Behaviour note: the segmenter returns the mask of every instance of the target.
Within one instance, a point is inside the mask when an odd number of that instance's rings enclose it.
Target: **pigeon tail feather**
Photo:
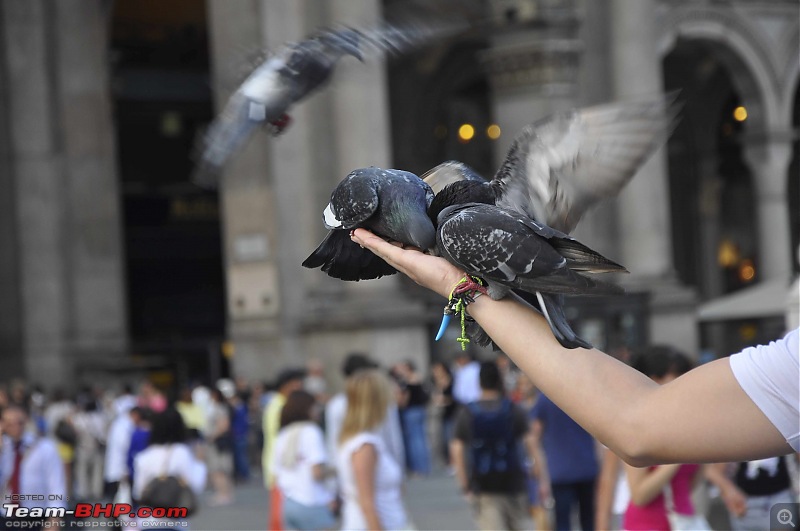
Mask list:
[[[348,230],[331,230],[313,253],[301,264],[305,267],[313,269],[319,267],[331,277],[347,281],[369,280],[396,273],[396,270],[369,250],[361,247],[350,239]]]
[[[566,258],[568,267],[572,270],[593,273],[620,272],[629,272],[625,267],[607,258],[574,239],[570,238],[559,238],[555,237],[547,241],[561,255]]]
[[[549,316],[548,322],[554,336],[563,347],[570,349],[579,348],[577,347],[591,349],[592,345],[578,336],[572,329],[567,319],[563,309],[563,296],[544,293],[532,293],[515,290],[511,296],[521,300],[538,310],[541,314]]]

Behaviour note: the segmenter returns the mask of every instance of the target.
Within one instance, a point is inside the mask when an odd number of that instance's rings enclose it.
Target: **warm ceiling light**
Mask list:
[[[755,276],[756,272],[753,262],[749,259],[745,259],[740,264],[738,273],[739,275],[739,279],[744,282],[749,282],[753,280]]]
[[[492,140],[497,140],[501,135],[501,128],[496,124],[492,124],[487,128],[486,133],[488,137]]]
[[[743,106],[739,106],[734,109],[733,114],[734,119],[739,122],[744,122],[748,116],[746,108]]]
[[[475,132],[474,127],[470,124],[462,124],[459,128],[458,133],[459,139],[465,142],[470,141],[474,136]]]

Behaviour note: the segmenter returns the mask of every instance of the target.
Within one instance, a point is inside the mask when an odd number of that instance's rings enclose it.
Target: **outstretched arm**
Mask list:
[[[637,371],[595,349],[565,349],[554,338],[545,320],[534,310],[509,299],[495,301],[487,297],[480,297],[467,308],[470,314],[499,346],[532,380],[534,384],[584,428],[629,463],[638,466],[669,462],[709,462],[749,460],[788,453],[792,450],[782,435],[745,393],[736,380],[726,358],[706,364],[665,385],[659,386]],[[443,259],[393,245],[363,229],[353,232],[353,240],[372,251],[419,284],[447,297],[463,273]]]

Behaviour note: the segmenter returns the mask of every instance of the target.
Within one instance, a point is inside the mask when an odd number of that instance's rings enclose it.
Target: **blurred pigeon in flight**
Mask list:
[[[347,28],[323,31],[303,41],[284,44],[280,50],[257,67],[230,97],[222,111],[209,127],[202,141],[201,150],[193,181],[204,188],[217,186],[219,174],[227,160],[245,143],[256,128],[267,125],[273,135],[278,135],[287,127],[291,119],[287,113],[292,105],[302,100],[328,81],[339,59],[348,54],[363,61],[367,54],[402,54],[431,41],[451,34],[464,28],[459,21],[449,23],[409,23],[399,26],[388,25],[374,29]]]
[[[312,268],[319,267],[331,277],[353,281],[371,279],[395,273],[395,269],[370,251],[361,247],[350,239],[349,232],[358,227],[366,228],[384,237],[423,249],[433,248],[435,241],[435,229],[426,212],[433,199],[433,190],[415,174],[400,170],[371,167],[353,171],[334,189],[329,203],[324,212],[324,224],[330,231],[318,247],[303,263],[303,267]]]

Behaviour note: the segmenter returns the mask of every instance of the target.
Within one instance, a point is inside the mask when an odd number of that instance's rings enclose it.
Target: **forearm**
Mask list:
[[[374,502],[374,499],[371,493],[359,492],[358,502],[367,524],[367,528],[371,530],[381,530],[382,528]]]
[[[630,444],[639,428],[635,424],[636,409],[642,398],[656,388],[655,384],[643,375],[597,350],[565,349],[557,342],[544,319],[534,310],[508,299],[494,301],[486,297],[480,297],[467,308],[473,317],[496,342],[532,380],[537,387],[575,420],[607,446],[622,456],[631,456],[634,450]]]
[[[674,476],[677,471],[679,465],[666,465],[657,467],[654,471],[648,472],[636,469],[628,473],[628,479],[630,490],[631,500],[635,505],[642,506],[647,505],[663,492],[664,488]]]
[[[464,457],[464,446],[463,442],[457,439],[453,439],[450,444],[451,461],[455,469],[455,478],[460,489],[465,492],[469,490],[469,479],[467,475]]]
[[[467,308],[469,312],[501,349],[505,351],[545,394],[573,419],[627,462],[639,466],[662,463],[738,461],[758,459],[787,453],[792,450],[786,440],[743,390],[734,376],[727,359],[718,360],[704,365],[661,387],[635,370],[596,350],[565,349],[554,338],[545,320],[534,309],[510,300],[495,301],[483,295]],[[464,274],[444,259],[397,247],[361,228],[353,232],[353,241],[370,249],[419,284],[446,297]]]
[[[525,440],[528,451],[528,454],[533,464],[533,473],[535,478],[540,482],[544,482],[549,484],[550,480],[546,459],[538,439],[532,435],[528,435]]]
[[[595,528],[601,530],[610,529],[609,522],[612,509],[614,496],[618,474],[618,470],[619,460],[608,450],[606,450],[598,480],[596,495],[596,507]]]
[[[556,341],[543,317],[533,309],[508,299],[495,301],[483,295],[468,307],[469,313],[546,395],[579,424],[628,463],[639,467],[653,464],[752,460],[786,453],[791,449],[786,440],[741,388],[734,376],[727,359],[716,360],[690,371],[672,382],[660,386],[625,364],[595,349],[565,349]]]

